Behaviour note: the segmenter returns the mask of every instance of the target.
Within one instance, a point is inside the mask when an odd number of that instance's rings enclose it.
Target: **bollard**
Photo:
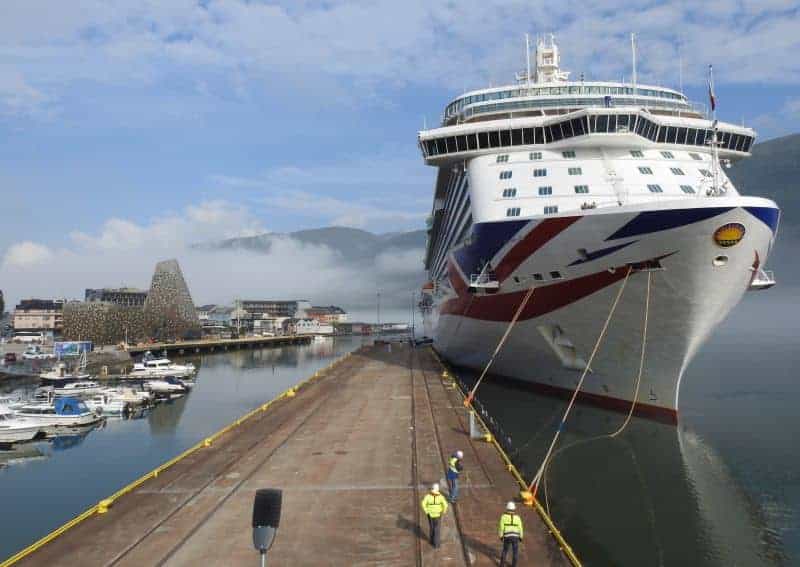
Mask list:
[[[209,436],[209,438],[206,438],[203,442],[203,447],[210,447],[212,444],[212,440]]]
[[[113,502],[113,499],[103,499],[98,503],[97,510],[97,514],[103,514],[107,513]]]
[[[296,393],[294,388],[290,388],[286,393],[286,396],[292,398],[290,397],[294,397],[296,394]]]

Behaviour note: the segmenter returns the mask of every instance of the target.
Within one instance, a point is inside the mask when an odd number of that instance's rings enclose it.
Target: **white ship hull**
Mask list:
[[[675,202],[666,201],[515,222],[519,228],[496,249],[484,245],[493,232],[510,233],[499,222],[476,225],[477,242],[454,248],[449,254],[448,283],[440,284],[432,295],[432,306],[425,314],[426,333],[433,337],[435,348],[452,364],[482,371],[531,285],[536,288],[490,370],[492,374],[532,383],[549,392],[571,395],[575,388],[630,264],[658,261],[656,269],[633,270],[582,389],[581,398],[628,412],[633,399],[639,367],[648,272],[652,278],[644,370],[635,409],[636,413],[676,421],[681,378],[694,354],[750,287],[757,270],[764,265],[773,242],[778,216],[776,205],[767,199],[737,196]],[[487,294],[467,289],[474,262],[490,260],[501,286],[497,293]],[[714,241],[713,232],[730,222],[745,226],[745,235],[739,243],[725,248]],[[533,281],[532,274],[543,274],[543,281]],[[550,278],[551,272],[558,272],[559,279]]]

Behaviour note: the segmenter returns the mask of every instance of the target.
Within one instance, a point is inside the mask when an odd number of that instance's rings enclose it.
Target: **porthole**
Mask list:
[[[728,256],[724,255],[718,255],[720,256],[715,257],[713,261],[713,265],[716,267],[724,266],[728,261]]]

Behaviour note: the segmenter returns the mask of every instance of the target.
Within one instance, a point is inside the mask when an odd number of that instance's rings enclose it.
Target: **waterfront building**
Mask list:
[[[331,324],[338,323],[343,323],[347,321],[348,315],[341,307],[330,305],[332,306],[313,306],[306,310],[306,316],[310,318],[315,319],[323,323]]]
[[[60,333],[63,328],[63,313],[64,299],[24,299],[16,306],[13,316],[13,326],[15,331],[33,331],[42,332],[47,336],[53,336]]]
[[[121,288],[113,288],[85,289],[85,302],[105,302],[117,305],[126,306],[143,306],[148,295],[148,291],[134,288],[125,287]]]

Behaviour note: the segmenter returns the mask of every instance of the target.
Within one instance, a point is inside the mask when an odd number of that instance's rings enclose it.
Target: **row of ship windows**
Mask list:
[[[553,186],[540,186],[537,193],[541,196],[553,195]],[[514,198],[517,194],[517,188],[505,188],[502,193],[503,198]],[[588,185],[575,185],[574,190],[575,194],[589,194],[589,189]]]
[[[625,133],[632,132],[653,142],[686,145],[705,146],[709,144],[713,135],[713,130],[661,125],[636,114],[609,114],[578,117],[546,126],[500,130],[453,136],[446,136],[421,142],[421,147],[426,157],[442,155],[450,153],[512,146],[545,144],[588,134],[601,133]],[[719,131],[718,136],[719,146],[725,149],[748,152],[754,137],[731,132]]]
[[[576,152],[571,150],[561,152],[563,158],[568,159],[574,159],[577,157]],[[529,160],[533,161],[537,160],[541,160],[543,156],[542,152],[529,152]],[[509,154],[503,154],[496,156],[496,163],[507,163],[509,160]],[[630,150],[630,156],[637,158],[645,158],[643,151],[639,150]],[[666,159],[675,159],[675,154],[670,151],[660,151],[660,155]],[[688,154],[693,160],[702,161],[702,156],[695,152],[688,152]]]
[[[504,170],[499,173],[499,180],[507,180],[513,177],[513,170]],[[533,171],[533,177],[547,177],[547,168],[535,168]],[[638,171],[643,175],[653,175],[654,173],[652,168],[647,166],[639,166]],[[583,173],[581,167],[571,167],[567,169],[569,175],[582,175]],[[678,167],[671,167],[670,170],[674,175],[680,176],[684,176],[685,174],[684,170]],[[707,169],[701,168],[698,170],[701,175],[708,178],[713,177],[712,172]]]
[[[520,216],[521,212],[521,207],[511,207],[507,209],[506,214],[507,217],[516,217]],[[558,206],[545,206],[543,210],[544,214],[553,214],[558,213]]]

